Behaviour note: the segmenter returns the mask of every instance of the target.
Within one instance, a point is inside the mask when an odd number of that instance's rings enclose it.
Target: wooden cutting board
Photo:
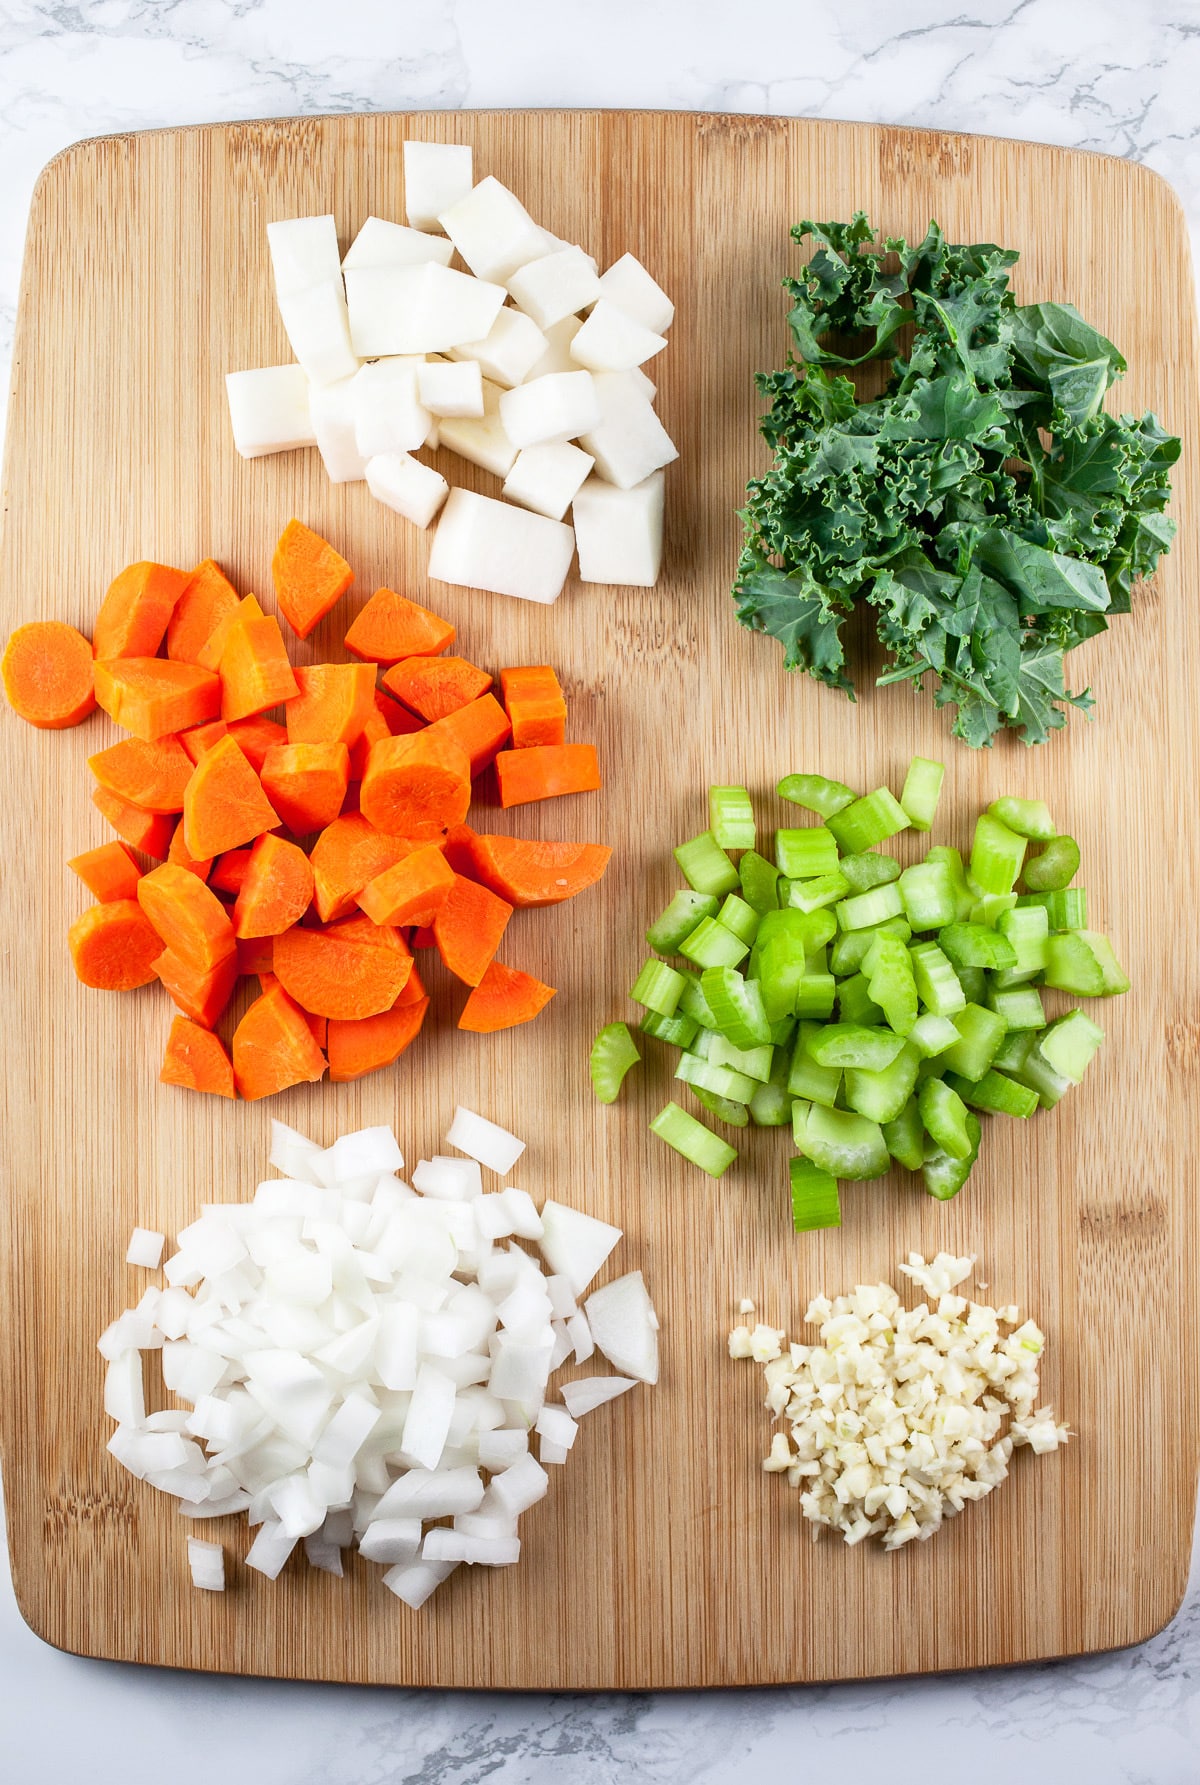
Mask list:
[[[24,1616],[46,1641],[88,1655],[225,1671],[357,1681],[526,1688],[681,1687],[833,1679],[1027,1661],[1142,1641],[1174,1614],[1184,1589],[1197,1477],[1197,1206],[1194,1115],[1200,1048],[1200,957],[1194,945],[1197,644],[1197,355],[1188,245],[1177,201],[1158,177],[1125,161],[968,136],[756,117],[561,112],[315,118],[116,137],[78,144],[45,170],[33,205],[19,318],[5,472],[2,571],[7,623],[58,616],[89,630],[107,581],[129,559],[221,560],[241,589],[269,595],[272,542],[293,513],[332,538],[356,567],[356,588],[299,655],[335,655],[348,618],[380,583],[408,590],[455,621],[464,653],[485,664],[554,661],[569,688],[571,736],[600,744],[605,791],[489,819],[526,835],[603,837],[617,852],[602,888],[557,911],[517,913],[507,956],[560,988],[537,1024],[496,1038],[459,1036],[444,980],[424,1035],[395,1072],[236,1106],[159,1086],[155,1074],[170,1016],[156,987],[121,997],[86,992],[71,975],[64,932],[85,901],[63,860],[103,839],[84,759],[114,736],[103,715],[64,735],[38,734],[3,712],[4,1235],[3,1456],[14,1577]],[[293,1562],[274,1585],[235,1564],[224,1597],[189,1586],[182,1519],[106,1456],[97,1333],[149,1280],[121,1262],[134,1223],[176,1231],[205,1199],[247,1196],[263,1172],[273,1114],[325,1141],[364,1122],[394,1122],[409,1159],[436,1148],[458,1100],[530,1137],[519,1180],[624,1226],[615,1270],[643,1267],[662,1317],[663,1380],[591,1416],[549,1497],[526,1517],[519,1569],[461,1571],[420,1615],[395,1602],[365,1564],[340,1583]],[[782,362],[790,223],[864,208],[886,231],[920,235],[933,215],[952,236],[1019,248],[1018,297],[1074,301],[1129,357],[1121,405],[1152,408],[1187,440],[1174,501],[1181,536],[1133,614],[1072,658],[1075,685],[1092,681],[1098,714],[1031,752],[1010,738],[979,755],[949,740],[946,718],[903,688],[874,689],[875,652],[859,645],[859,704],[782,673],[777,644],[737,628],[728,598],[745,476],[763,464],[752,371]],[[624,1015],[644,929],[673,884],[670,844],[704,826],[709,781],[748,783],[775,824],[774,782],[784,770],[818,769],[864,788],[899,780],[913,750],[949,761],[938,838],[963,844],[979,805],[1005,791],[1049,799],[1061,827],[1083,839],[1094,923],[1111,932],[1135,989],[1101,1014],[1110,1038],[1084,1089],[1028,1124],[993,1120],[969,1191],[942,1207],[895,1178],[846,1190],[842,1230],[796,1239],[788,1224],[785,1136],[754,1132],[719,1185],[683,1165],[646,1131],[670,1089],[663,1049],[608,1111],[591,1100],[586,1047],[599,1024]],[[222,374],[289,357],[272,299],[264,225],[273,218],[332,210],[347,241],[368,214],[402,218],[401,142],[406,136],[462,140],[555,231],[608,261],[632,249],[678,300],[670,347],[653,368],[681,461],[669,473],[669,548],[656,591],[569,586],[551,609],[426,583],[427,536],[375,505],[362,485],[330,487],[314,452],[243,463],[230,444]],[[796,1335],[810,1294],[894,1276],[898,1259],[943,1247],[975,1253],[991,1299],[1020,1302],[1050,1334],[1043,1390],[1077,1435],[1062,1456],[1017,1458],[1009,1484],[935,1538],[895,1555],[811,1539],[794,1493],[758,1466],[770,1439],[759,1371],[724,1355],[740,1297]],[[247,1546],[243,1520],[219,1529],[232,1562]],[[495,494],[494,481],[448,459],[449,475]]]

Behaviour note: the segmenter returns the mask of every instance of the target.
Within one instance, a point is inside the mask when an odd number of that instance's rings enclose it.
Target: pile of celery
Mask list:
[[[1124,992],[1129,984],[1106,937],[1087,928],[1087,894],[1073,885],[1080,852],[1040,801],[1002,797],[978,818],[968,868],[954,848],[937,846],[907,869],[877,847],[905,829],[930,830],[940,793],[943,765],[915,757],[898,801],[885,786],[863,797],[820,775],[789,775],[778,786],[781,797],[816,814],[820,822],[776,831],[773,862],[757,851],[754,812],[744,787],[710,790],[710,829],[673,851],[687,883],[645,935],[657,958],[646,960],[630,995],[646,1011],[641,1030],[682,1050],[676,1074],[709,1113],[733,1126],[791,1126],[799,1156],[789,1162],[796,1230],[840,1225],[838,1181],[880,1177],[896,1162],[922,1175],[927,1193],[944,1200],[958,1193],[969,1177],[981,1140],[978,1111],[1027,1118],[1081,1081],[1104,1032],[1078,1007],[1049,1020],[1039,987],[1090,998]],[[672,1101],[651,1123],[654,1133],[710,1175],[718,1178],[738,1155],[725,1140]],[[598,1096],[610,1102],[637,1053],[625,1024],[613,1024],[596,1039],[591,1068]]]

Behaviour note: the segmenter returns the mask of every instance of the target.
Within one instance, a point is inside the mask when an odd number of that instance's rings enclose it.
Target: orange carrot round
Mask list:
[[[183,1016],[176,1016],[173,1020],[159,1077],[160,1082],[231,1098],[236,1096],[232,1063],[220,1039],[207,1029]]]
[[[166,858],[168,862],[179,866],[194,874],[203,882],[208,882],[213,864],[213,858],[194,859],[187,852],[182,824],[177,823]]]
[[[325,1072],[326,1061],[301,1011],[278,984],[251,1004],[234,1032],[231,1049],[236,1089],[241,1097],[252,1101],[304,1082],[316,1082]]]
[[[534,1018],[555,994],[555,990],[522,971],[510,968],[494,959],[468,998],[458,1022],[459,1030],[481,1033],[492,1033],[528,1022]]]
[[[268,833],[258,839],[252,850],[233,913],[234,933],[239,938],[278,935],[298,921],[311,902],[314,882],[310,861],[295,844]]]
[[[597,882],[606,871],[612,849],[598,844],[530,840],[497,835],[478,835],[469,832],[460,842],[463,825],[447,841],[447,856],[456,870],[468,874],[516,907],[543,907],[569,899]]]
[[[426,721],[436,721],[468,705],[487,691],[493,682],[491,676],[463,658],[418,656],[405,659],[392,666],[383,677],[384,686]]]
[[[412,656],[440,654],[455,640],[455,628],[438,615],[390,589],[380,588],[367,602],[350,627],[345,637],[346,648],[356,657],[379,663],[393,663]]]
[[[96,900],[102,903],[120,899],[135,899],[137,883],[141,876],[141,870],[127,845],[121,842],[110,842],[69,859],[68,865],[86,885]]]
[[[349,781],[350,752],[344,743],[319,743],[315,744],[279,744],[267,750],[261,773],[262,785],[281,821],[294,835],[302,836],[329,826],[341,811]]]
[[[189,966],[201,972],[210,972],[219,961],[235,952],[235,939],[229,917],[217,896],[192,872],[168,861],[140,879],[137,890],[138,902],[163,944]]]
[[[156,977],[155,962],[162,951],[161,940],[136,899],[121,899],[91,906],[69,927],[68,940],[77,976],[86,985],[96,989],[125,991],[147,984]]]
[[[466,751],[452,738],[434,737],[430,729],[410,736],[380,739],[372,746],[360,793],[360,808],[363,816],[385,834],[430,840],[465,819],[471,796],[470,764]]]
[[[432,929],[435,943],[445,965],[458,977],[474,987],[479,984],[495,954],[513,909],[511,905],[475,882],[456,874],[454,885],[433,920]]]
[[[193,770],[192,761],[175,736],[167,735],[151,742],[132,736],[88,757],[88,763],[98,783],[132,803],[152,812],[175,813],[182,812],[185,788]]]
[[[258,619],[237,619],[230,631],[221,654],[219,672],[222,689],[221,716],[227,723],[254,716],[295,697],[298,688],[277,619],[271,616]]]
[[[92,645],[73,627],[60,621],[37,621],[20,626],[11,633],[0,665],[7,701],[20,716],[40,729],[64,729],[81,722],[96,706]]]
[[[250,594],[244,597],[234,610],[219,620],[197,653],[196,662],[201,667],[214,672],[219,671],[223,654],[233,628],[243,621],[252,619],[260,620],[266,617],[264,611],[254,595]]]
[[[392,1064],[415,1038],[423,1023],[429,1004],[427,996],[409,1002],[395,1004],[391,1009],[371,1017],[355,1020],[332,1020],[328,1021],[327,1044],[331,1083],[349,1082]]]
[[[274,938],[273,969],[285,990],[305,1011],[347,1021],[372,1016],[392,1007],[412,969],[412,956],[396,932],[373,925],[364,918],[326,929],[293,928]]]

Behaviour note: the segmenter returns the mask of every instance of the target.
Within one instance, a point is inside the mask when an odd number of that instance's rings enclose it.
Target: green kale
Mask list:
[[[901,238],[878,240],[864,213],[847,223],[801,223],[791,235],[815,249],[799,277],[785,279],[794,352],[785,368],[756,378],[768,406],[760,428],[775,457],[771,469],[748,485],[743,545],[733,596],[741,623],[781,639],[787,669],[801,669],[852,698],[840,628],[857,605],[867,602],[889,661],[880,683],[935,677],[934,701],[957,709],[953,732],[976,748],[1013,726],[1032,744],[1064,725],[1068,705],[1091,709],[1091,696],[1065,687],[1064,654],[1130,609],[1133,584],[1153,571],[1176,531],[1165,513],[1180,444],[1152,415],[1115,417],[1103,408],[1105,395],[1126,364],[1116,348],[1067,304],[1016,305],[1008,284],[1017,253],[988,244],[948,244],[935,222],[915,248]],[[848,373],[874,359],[891,363],[884,394],[861,400]]]

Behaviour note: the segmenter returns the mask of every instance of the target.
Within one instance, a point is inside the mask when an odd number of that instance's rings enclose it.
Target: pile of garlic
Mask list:
[[[679,455],[652,407],[657,387],[640,368],[664,348],[675,305],[636,258],[626,253],[603,273],[582,247],[562,241],[536,223],[513,193],[492,176],[475,183],[470,146],[406,141],[404,151],[407,226],[369,216],[342,260],[331,214],[271,222],[267,228],[280,316],[298,363],[229,373],[226,382],[235,445],[245,458],[316,445],[333,482],[365,481],[376,498],[423,529],[441,515],[428,560],[430,578],[548,603],[558,598],[576,552],[582,582],[651,586],[659,575],[663,526],[663,468]],[[416,453],[441,446],[502,479],[502,501],[455,487]],[[450,267],[456,252],[466,271]]]
[[[764,1470],[787,1474],[808,1520],[840,1532],[849,1545],[878,1534],[887,1550],[931,1536],[969,1501],[981,1499],[1006,1478],[1013,1449],[1025,1445],[1038,1455],[1057,1449],[1069,1436],[1050,1408],[1035,1409],[1044,1335],[1012,1305],[996,1309],[951,1293],[973,1272],[974,1258],[939,1253],[930,1265],[916,1252],[899,1269],[931,1299],[909,1311],[890,1285],[858,1286],[850,1296],[816,1297],[805,1314],[806,1323],[819,1323],[819,1344],[785,1346],[785,1334],[763,1324],[738,1326],[729,1336],[729,1355],[765,1365],[768,1409],[789,1428],[775,1432]]]

